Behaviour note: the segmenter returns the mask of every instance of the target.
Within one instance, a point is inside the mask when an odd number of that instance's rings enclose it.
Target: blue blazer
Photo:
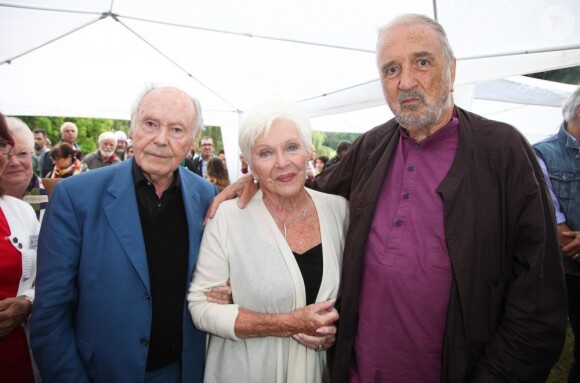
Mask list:
[[[31,346],[44,383],[61,382],[144,382],[152,315],[148,266],[132,174],[132,159],[116,165],[86,172],[64,180],[56,185],[44,217],[39,240],[36,294],[31,321]],[[179,175],[189,231],[189,259],[187,280],[183,288],[187,290],[198,253],[206,211],[217,192],[215,186],[180,166]],[[195,329],[184,300],[182,371],[182,382],[202,382],[204,366],[205,334]]]

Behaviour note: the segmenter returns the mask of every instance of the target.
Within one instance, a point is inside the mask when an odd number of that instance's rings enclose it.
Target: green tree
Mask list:
[[[536,73],[531,74],[527,75],[527,76],[544,80],[559,82],[574,85],[580,85],[580,66],[576,66],[572,67],[555,70]]]
[[[312,131],[312,139],[314,147],[316,152],[316,156],[326,156],[330,159],[334,154],[335,149],[329,147],[324,144],[325,143],[327,134],[335,134],[333,133],[328,133],[317,131]]]
[[[324,145],[330,149],[332,153],[327,157],[332,158],[336,153],[336,147],[340,141],[345,140],[352,142],[362,134],[359,133],[327,133],[325,138]]]
[[[31,130],[40,129],[44,129],[53,145],[60,141],[60,127],[66,120],[77,124],[78,132],[77,142],[81,147],[84,154],[97,150],[97,141],[100,134],[106,131],[112,131],[121,130],[128,134],[129,126],[129,122],[124,120],[101,119],[83,118],[53,117],[35,116],[21,116],[20,118],[29,126]]]

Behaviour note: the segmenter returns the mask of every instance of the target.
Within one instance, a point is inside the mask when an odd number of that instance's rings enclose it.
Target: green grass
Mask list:
[[[547,383],[567,383],[567,375],[568,371],[572,358],[573,339],[574,339],[570,326],[568,326],[566,341],[561,355],[559,360],[556,364],[552,369],[551,373],[546,382]]]

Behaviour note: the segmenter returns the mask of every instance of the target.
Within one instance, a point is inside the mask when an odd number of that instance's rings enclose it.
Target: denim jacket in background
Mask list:
[[[580,231],[580,148],[573,138],[566,132],[566,123],[564,122],[561,126],[558,133],[534,145],[536,151],[546,165],[552,188],[555,195],[559,202],[561,211],[566,216],[566,222],[571,229],[575,231]],[[564,266],[565,273],[569,274],[580,275],[580,263],[570,261],[567,256],[563,254]]]

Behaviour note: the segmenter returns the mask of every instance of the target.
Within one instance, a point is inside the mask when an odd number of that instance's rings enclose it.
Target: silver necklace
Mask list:
[[[306,202],[304,207],[300,213],[292,219],[288,219],[284,220],[266,203],[266,198],[264,198],[264,203],[267,208],[269,212],[273,214],[275,218],[279,220],[283,227],[284,235],[284,239],[288,238],[287,237],[287,225],[295,222],[305,217],[308,210],[308,199]]]

